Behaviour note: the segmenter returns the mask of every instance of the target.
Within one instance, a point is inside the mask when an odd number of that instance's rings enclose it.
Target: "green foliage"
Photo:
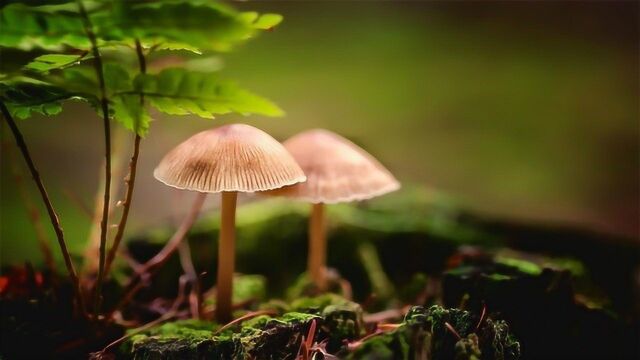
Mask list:
[[[80,61],[85,60],[91,58],[83,54],[84,55],[60,54],[46,54],[36,58],[25,66],[25,69],[32,70],[38,72],[48,72],[52,70],[61,69],[78,64]]]
[[[243,114],[254,113],[272,116],[282,115],[282,110],[269,101],[240,88],[232,82],[222,80],[215,74],[200,72],[194,72],[179,68],[165,70],[158,74],[142,75],[137,77],[136,82],[140,87],[145,96],[155,108],[162,112],[173,115],[179,115],[194,114],[204,118],[213,118],[215,114],[223,114],[234,112]]]
[[[227,51],[237,44],[253,36],[256,30],[268,29],[278,24],[281,20],[280,15],[266,14],[261,16],[254,12],[246,13],[239,13],[228,7],[216,2],[194,1],[158,1],[154,2],[143,2],[117,6],[114,12],[118,15],[109,19],[102,19],[103,23],[100,27],[100,31],[110,38],[125,41],[137,38],[147,45],[170,43],[173,49],[183,48],[193,52],[196,48],[202,50]]]
[[[85,33],[80,17],[71,12],[61,11],[39,7],[31,7],[21,4],[10,4],[0,10],[0,46],[30,50],[38,48],[55,51],[63,50],[65,46],[81,49],[86,49],[90,47],[90,43]]]
[[[64,89],[45,82],[25,77],[21,77],[8,80],[0,81],[0,97],[14,117],[25,119],[31,116],[33,112],[45,115],[56,115],[62,111],[62,102],[66,100],[77,98],[81,98]]]
[[[207,71],[197,70],[210,63],[211,57],[204,57],[204,62],[190,61],[183,67],[141,74],[135,43],[140,41],[146,61],[159,61],[170,52],[179,51],[193,55],[207,55],[211,52],[229,51],[235,46],[255,36],[259,31],[271,29],[282,20],[281,15],[239,11],[215,1],[160,0],[139,2],[119,0],[113,1],[83,1],[87,14],[85,19],[77,1],[31,2],[32,6],[22,3],[11,3],[0,8],[0,50],[3,54],[19,51],[21,56],[3,56],[3,71],[8,70],[12,73],[0,74],[0,98],[15,117],[28,118],[33,114],[56,115],[62,111],[62,102],[72,99],[83,99],[101,113],[98,105],[101,95],[91,44],[86,27],[93,33],[101,56],[110,115],[126,128],[143,136],[147,133],[151,120],[145,102],[162,112],[173,115],[193,114],[205,118],[212,118],[216,115],[232,113],[278,116],[284,113],[275,104]],[[221,64],[218,59],[214,68],[219,69]]]

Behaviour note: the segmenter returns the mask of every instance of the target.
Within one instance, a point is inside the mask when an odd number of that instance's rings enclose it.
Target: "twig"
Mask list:
[[[180,305],[184,300],[184,292],[186,280],[182,275],[179,280],[179,285],[178,296],[174,301],[170,309],[164,314],[158,318],[144,325],[132,330],[128,331],[127,334],[109,344],[96,354],[99,358],[105,354],[110,348],[135,335],[141,332],[159,324],[170,319],[175,316]]]
[[[117,232],[115,236],[113,245],[110,249],[106,260],[105,271],[105,276],[109,273],[112,263],[115,258],[125,230],[130,209],[134,188],[139,151],[141,138],[139,135],[136,135],[134,141],[134,149],[129,166],[129,173],[125,180],[127,189],[125,198],[122,204],[123,210],[120,221],[117,228]]]
[[[387,321],[391,319],[396,319],[401,318],[404,314],[402,309],[397,309],[393,308],[395,309],[390,309],[375,313],[369,314],[364,315],[364,322],[369,324],[373,323],[377,323]]]
[[[136,133],[135,137],[133,154],[130,161],[129,168],[129,173],[125,180],[127,189],[123,204],[123,210],[113,244],[106,259],[105,276],[108,275],[111,265],[114,259],[124,234],[131,204],[135,182],[138,158],[141,139],[140,135]],[[146,73],[146,62],[141,43],[138,39],[135,40],[136,52],[139,64],[140,71],[141,75]],[[144,95],[140,94],[140,102],[142,108],[144,105]]]
[[[53,207],[45,187],[35,166],[23,137],[5,104],[0,101],[0,111],[7,122],[15,138],[17,144],[26,162],[33,179],[37,186],[48,213],[50,220],[60,247],[69,276],[73,285],[77,304],[82,314],[86,314],[81,292],[80,287],[79,280],[66,245],[63,231],[57,214]]]
[[[99,258],[95,255],[99,253],[100,243],[100,236],[101,232],[100,223],[102,217],[104,178],[101,177],[95,194],[91,218],[91,227],[89,231],[87,243],[84,252],[83,270],[81,271],[88,279],[87,283],[93,284],[99,267]],[[114,134],[112,134],[113,155],[111,160],[112,172],[112,178],[119,178],[125,171],[125,151],[118,151],[130,145],[127,138],[128,132],[115,128]],[[119,191],[119,181],[111,184],[110,192],[112,200]],[[109,210],[110,219],[118,205],[113,206],[113,201]],[[104,166],[104,159],[99,166],[101,170]]]
[[[181,265],[191,284],[191,290],[189,294],[189,303],[192,317],[196,319],[201,318],[201,292],[200,281],[192,261],[190,247],[188,242],[183,241],[179,244],[178,251]]]
[[[485,318],[486,313],[487,309],[486,304],[483,304],[483,306],[480,318],[475,328],[475,332],[477,332]]]
[[[102,297],[102,288],[104,276],[104,270],[106,255],[106,247],[110,201],[111,169],[111,136],[109,114],[109,107],[104,76],[102,58],[98,48],[96,36],[93,30],[93,26],[82,1],[83,0],[77,0],[78,7],[82,18],[86,34],[91,43],[94,60],[94,66],[99,85],[101,97],[101,105],[103,116],[103,121],[105,144],[105,187],[104,192],[103,215],[101,221],[101,229],[99,262],[98,275],[95,292],[94,305],[94,316],[98,320]]]
[[[453,327],[449,322],[445,322],[444,324],[447,329],[459,340],[461,339],[461,336],[459,334]]]
[[[165,263],[176,250],[185,237],[195,221],[198,215],[206,197],[206,193],[198,193],[190,211],[168,243],[164,246],[162,250],[151,259],[141,266],[139,272],[136,272],[125,288],[125,295],[118,304],[113,311],[115,311],[121,308],[132,299],[136,292],[143,287],[141,280],[149,278],[161,265]]]
[[[277,311],[271,310],[261,310],[259,311],[251,312],[231,321],[220,328],[216,331],[215,330],[214,335],[216,335],[231,327],[235,325],[243,322],[249,319],[262,315],[275,315]]]

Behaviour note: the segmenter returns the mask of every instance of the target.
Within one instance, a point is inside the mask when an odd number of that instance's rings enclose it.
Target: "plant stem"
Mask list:
[[[218,249],[218,268],[216,288],[216,320],[221,324],[227,324],[232,318],[232,298],[233,278],[235,263],[235,220],[237,192],[221,192],[221,220]]]
[[[40,193],[48,214],[59,244],[67,270],[73,286],[77,304],[82,314],[85,314],[84,302],[82,296],[78,277],[65,242],[63,230],[60,224],[58,215],[54,209],[45,187],[37,169],[34,164],[26,143],[14,120],[4,103],[0,101],[0,111],[7,122],[15,138],[17,144],[26,162],[33,179],[37,186]]]
[[[132,198],[136,175],[138,156],[139,158],[139,150],[141,137],[136,134],[134,142],[134,149],[129,166],[129,173],[125,180],[127,188],[126,194],[123,203],[123,210],[114,240],[113,244],[109,251],[106,261],[104,272],[105,278],[109,272],[110,268],[115,257],[124,234],[124,231],[126,226]]]
[[[86,34],[91,43],[94,60],[94,66],[100,88],[101,100],[101,107],[103,115],[103,121],[105,144],[105,186],[104,193],[103,212],[101,222],[101,227],[98,276],[96,283],[94,302],[94,316],[98,320],[102,299],[102,288],[104,277],[104,271],[106,256],[106,245],[108,229],[108,222],[110,202],[111,170],[111,136],[109,116],[109,107],[104,76],[102,59],[98,48],[96,36],[93,30],[93,26],[84,6],[82,0],[77,0],[79,9],[84,25]]]
[[[127,189],[123,205],[123,210],[113,244],[109,251],[106,261],[105,270],[105,276],[107,276],[124,234],[130,209],[134,189],[141,137],[140,135],[136,133],[134,141],[134,148],[129,167],[129,173],[125,181]],[[146,74],[146,62],[142,46],[139,40],[137,38],[135,41],[138,61],[141,74]],[[141,107],[144,107],[144,96],[141,92],[140,99]]]
[[[137,291],[141,289],[140,282],[143,278],[147,279],[164,264],[177,249],[186,236],[188,232],[197,218],[206,197],[206,193],[197,193],[196,197],[188,214],[182,222],[172,237],[158,254],[143,264],[126,286],[124,291],[125,295],[112,312],[122,308],[127,302],[131,300]]]
[[[141,74],[146,74],[146,61],[141,43],[140,43],[139,39],[135,39],[136,50],[136,54],[137,54],[140,71]],[[143,96],[140,101],[144,101]]]
[[[189,304],[192,318],[197,319],[201,319],[201,301],[200,280],[193,264],[189,243],[184,241],[179,244],[178,250],[181,266],[191,285],[189,296]]]
[[[130,161],[129,168],[129,173],[125,181],[127,188],[127,190],[123,204],[123,210],[116,235],[115,234],[114,242],[110,250],[106,260],[105,272],[105,276],[108,275],[111,266],[123,237],[126,226],[134,189],[141,137],[137,132],[135,136],[133,154]],[[146,74],[146,62],[142,46],[139,40],[137,38],[135,41],[138,61],[141,74]],[[141,92],[140,99],[141,108],[144,106],[144,96]]]
[[[308,261],[308,272],[312,280],[319,290],[323,291],[326,287],[326,273],[325,269],[326,265],[326,250],[327,246],[326,241],[325,214],[324,204],[320,203],[316,204],[313,204],[309,223],[309,238]]]

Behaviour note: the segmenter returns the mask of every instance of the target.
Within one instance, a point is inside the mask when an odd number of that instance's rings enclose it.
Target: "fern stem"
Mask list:
[[[63,230],[60,224],[59,218],[53,206],[46,189],[31,156],[26,143],[20,131],[5,104],[0,101],[0,110],[2,114],[9,126],[28,167],[33,179],[36,184],[46,208],[49,217],[61,250],[65,264],[67,270],[73,286],[78,308],[83,315],[86,314],[84,303],[81,292],[79,279],[75,269],[65,241]]]
[[[117,253],[120,244],[123,237],[126,226],[134,189],[141,137],[140,135],[136,133],[133,152],[129,166],[129,173],[125,181],[127,186],[127,190],[123,204],[123,210],[113,244],[108,253],[104,273],[105,271],[105,277],[109,273],[112,263]],[[137,38],[136,40],[136,52],[138,59],[141,74],[146,74],[146,62],[141,43]],[[140,94],[140,102],[143,107],[144,105],[144,95]]]
[[[86,34],[91,43],[94,60],[94,66],[100,88],[101,100],[101,107],[103,115],[103,121],[105,144],[105,183],[103,209],[101,224],[98,276],[96,282],[94,300],[94,315],[95,319],[99,318],[102,296],[102,287],[104,279],[104,272],[106,256],[106,245],[108,229],[108,222],[110,202],[111,172],[111,132],[109,118],[109,105],[107,95],[101,54],[98,48],[96,36],[93,30],[93,26],[84,6],[82,0],[77,0],[80,14],[84,24]]]

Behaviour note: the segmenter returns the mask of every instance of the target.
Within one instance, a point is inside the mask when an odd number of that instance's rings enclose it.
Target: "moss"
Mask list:
[[[425,273],[419,272],[414,274],[408,284],[401,288],[399,294],[400,299],[405,303],[410,304],[415,303],[416,299],[420,298],[424,292],[429,282],[429,277]]]
[[[250,302],[257,303],[264,300],[266,296],[266,278],[261,275],[253,275],[234,275],[232,293],[233,303],[237,304]],[[209,297],[205,300],[205,304],[215,304],[215,297]]]
[[[365,331],[365,327],[363,317],[363,311],[360,305],[335,294],[328,293],[317,297],[303,298],[296,300],[291,303],[291,308],[296,311],[319,315],[323,320],[320,325],[320,329],[328,339],[327,349],[330,351],[337,351],[343,347],[345,340],[351,341],[356,339],[363,335]]]
[[[477,334],[469,334],[468,336],[459,340],[455,345],[454,349],[455,353],[454,360],[480,360],[481,356],[481,351],[479,347],[479,342]]]
[[[521,353],[519,342],[516,339],[510,332],[508,324],[502,320],[498,320],[486,319],[480,331],[482,353],[486,355],[485,358],[499,360],[514,360],[519,358]]]
[[[287,312],[291,311],[291,309],[290,305],[286,302],[282,300],[276,299],[272,299],[259,305],[259,310],[269,310],[273,311],[277,314],[283,314]]]
[[[496,256],[493,261],[497,264],[508,266],[514,268],[523,273],[535,276],[542,274],[542,268],[538,265],[533,262],[525,260],[512,257],[500,256]]]
[[[266,296],[266,278],[261,275],[242,275],[234,277],[233,290],[233,294],[232,294],[234,303],[240,303],[251,300],[256,301],[262,301]]]
[[[148,330],[143,333],[134,335],[124,344],[122,349],[123,353],[128,353],[134,359],[198,359],[212,351],[215,346],[213,335],[213,331],[219,326],[213,323],[194,320],[182,320],[161,325]]]
[[[405,335],[406,329],[403,328],[387,333],[373,337],[366,341],[355,350],[348,355],[346,359],[351,360],[359,359],[368,360],[406,360],[413,359],[410,355],[409,351],[410,347],[407,341],[408,341],[409,337]]]
[[[290,359],[294,358],[300,345],[301,338],[307,334],[309,326],[314,319],[322,320],[317,316],[309,314],[291,312],[284,315],[278,318],[269,318],[265,316],[254,319],[251,323],[245,325],[235,339],[238,345],[235,357],[239,359]]]
[[[287,299],[291,301],[303,297],[312,297],[320,295],[324,293],[331,293],[346,297],[342,283],[344,280],[335,269],[328,269],[327,279],[326,277],[327,288],[321,291],[312,281],[307,272],[302,273],[297,277],[292,286],[286,289],[285,294]]]
[[[212,323],[192,320],[178,321],[155,327],[144,332],[133,336],[123,345],[122,353],[133,359],[198,359],[213,358],[236,359],[287,359],[295,357],[302,337],[307,334],[311,321],[315,319],[321,322],[322,318],[318,315],[294,312],[275,318],[264,315],[251,319],[236,327],[230,328],[219,334],[213,332],[219,326]]]
[[[331,305],[338,306],[350,309],[353,311],[361,311],[360,305],[354,302],[348,300],[336,294],[327,293],[322,295],[314,297],[305,297],[297,299],[291,302],[290,306],[293,311],[296,311],[320,314],[326,307]]]
[[[509,326],[503,321],[485,320],[476,332],[476,326],[479,319],[472,313],[458,309],[448,309],[438,306],[427,308],[417,306],[410,309],[400,327],[392,331],[375,336],[367,340],[354,351],[347,355],[347,359],[407,359],[426,358],[436,360],[448,359],[463,360],[517,360],[521,354],[519,344],[509,331]],[[448,329],[447,324],[451,326],[461,338],[459,339]]]
[[[513,277],[511,276],[506,275],[498,273],[494,273],[492,274],[486,275],[487,278],[493,281],[504,281],[513,280]]]

